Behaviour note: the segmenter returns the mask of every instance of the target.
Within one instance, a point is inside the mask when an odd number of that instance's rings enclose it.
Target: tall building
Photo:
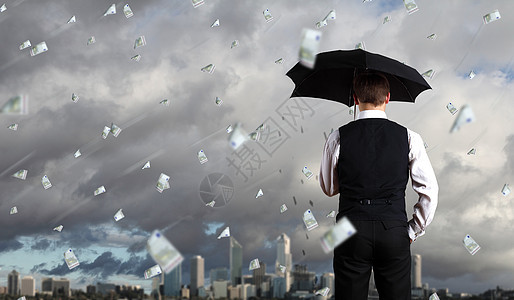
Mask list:
[[[283,232],[277,239],[277,257],[275,265],[276,275],[280,276],[285,278],[285,282],[286,292],[290,289],[292,279],[290,274],[292,270],[292,255],[290,252],[290,238]],[[286,273],[280,273],[279,265],[282,265],[286,267]]]
[[[204,286],[204,259],[200,256],[198,255],[191,258],[190,283],[190,295],[191,297],[199,295],[198,294],[198,290],[199,288]]]
[[[412,255],[411,268],[411,288],[422,288],[422,277],[421,279],[422,264],[421,255],[417,254],[413,254],[415,255]]]
[[[328,294],[326,298],[330,298],[334,291],[334,273],[324,273],[321,277],[321,288],[323,288],[327,287],[330,289]]]
[[[292,273],[293,277],[293,283],[291,287],[291,292],[301,291],[305,291],[309,292],[313,290],[314,286],[314,280],[316,276],[315,272],[308,272],[306,265],[295,265]]]
[[[33,277],[29,276],[26,276],[21,279],[21,295],[26,296],[35,296],[35,280]]]
[[[210,283],[212,284],[214,281],[219,280],[228,280],[228,269],[224,267],[220,268],[211,269],[210,274]]]
[[[227,280],[217,280],[212,283],[212,288],[214,295],[214,299],[222,299],[222,298],[226,299],[227,297],[228,284]]]
[[[41,283],[42,287],[42,292],[51,293],[56,293],[56,295],[60,295],[68,297],[70,296],[70,281],[65,278],[58,279],[48,278],[43,278]]]
[[[261,262],[259,268],[253,270],[253,276],[254,284],[256,287],[256,291],[257,297],[262,297],[262,295],[261,286],[264,281],[264,277],[266,273],[266,264]]]
[[[18,295],[19,293],[19,274],[17,271],[13,270],[12,272],[8,274],[8,294],[13,295]]]
[[[230,237],[230,267],[231,285],[235,286],[242,283],[242,269],[243,253],[243,249],[239,242],[232,237]]]
[[[176,267],[169,273],[164,275],[164,295],[167,296],[174,296],[178,297],[180,296],[182,281],[182,263],[181,263]]]

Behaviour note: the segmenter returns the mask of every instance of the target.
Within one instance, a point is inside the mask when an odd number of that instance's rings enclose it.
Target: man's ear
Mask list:
[[[388,104],[390,100],[390,92],[389,92],[386,97],[385,103]]]
[[[358,99],[355,94],[354,92],[353,97],[355,105],[359,105],[359,103]]]

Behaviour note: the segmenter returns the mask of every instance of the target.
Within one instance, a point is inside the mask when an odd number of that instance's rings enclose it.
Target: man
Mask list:
[[[357,120],[344,125],[328,137],[323,153],[320,172],[320,185],[325,194],[333,196],[339,193],[339,211],[336,219],[346,216],[357,229],[357,233],[334,250],[335,296],[337,300],[367,300],[368,286],[372,267],[376,286],[381,300],[411,300],[411,261],[410,244],[425,233],[425,229],[432,221],[437,204],[438,186],[435,176],[420,135],[386,118],[385,109],[390,99],[389,84],[385,75],[371,71],[365,71],[356,76],[353,83],[354,100],[360,111]],[[405,191],[410,173],[413,188],[420,196],[414,207],[413,219],[407,221],[405,206]]]

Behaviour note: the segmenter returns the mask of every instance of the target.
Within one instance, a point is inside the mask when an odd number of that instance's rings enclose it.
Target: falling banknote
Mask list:
[[[434,40],[438,37],[437,36],[434,32],[432,35],[431,33],[428,37],[427,35],[427,39]]]
[[[249,269],[250,271],[260,268],[260,266],[258,258],[256,258],[251,261],[249,265]]]
[[[335,226],[326,232],[321,239],[321,245],[325,253],[329,253],[331,251],[350,237],[357,232],[356,230],[350,221],[344,216]]]
[[[147,161],[142,168],[142,170],[145,169],[149,169],[150,167],[150,161]]]
[[[282,64],[283,62],[283,58],[278,58],[280,59],[275,60],[275,64]]]
[[[335,10],[331,10],[325,17],[322,21],[318,22],[316,25],[317,28],[323,27],[328,25],[328,20],[334,20],[336,19],[336,15]]]
[[[248,135],[246,133],[242,128],[241,124],[237,123],[232,130],[230,135],[229,138],[228,137],[230,145],[234,150],[238,148],[248,139]]]
[[[28,40],[24,42],[19,46],[19,50],[21,50],[31,47],[31,45],[30,40]]]
[[[28,173],[28,170],[23,169],[21,170],[20,170],[13,174],[12,177],[14,177],[20,179],[25,180]]]
[[[303,219],[305,225],[308,231],[310,231],[318,227],[318,223],[315,218],[310,209],[309,209],[304,212]]]
[[[220,239],[226,237],[230,237],[230,231],[229,227],[226,227],[220,234],[217,238],[218,239]]]
[[[88,39],[87,44],[88,45],[90,45],[95,43],[96,42],[96,38],[93,36],[92,36]]]
[[[286,266],[280,265],[279,264],[278,268],[281,273],[285,273],[286,269]]]
[[[170,104],[168,99],[165,99],[161,101],[158,103],[165,106],[169,106]]]
[[[471,255],[477,254],[476,253],[479,249],[480,251],[480,247],[475,241],[468,233],[464,238],[463,241],[465,247]]]
[[[169,179],[171,178],[162,172],[159,177],[158,181],[156,185],[156,189],[161,193],[165,190],[170,188]]]
[[[384,24],[385,24],[391,21],[392,21],[392,20],[391,16],[386,16],[385,18],[384,16],[383,23]]]
[[[476,74],[473,70],[468,74],[468,78],[470,79],[473,79],[476,75]]]
[[[116,14],[116,6],[117,5],[113,4],[105,11],[104,16]]]
[[[267,9],[263,11],[264,19],[265,17],[266,22],[271,22],[273,19],[273,17],[269,10],[270,9]]]
[[[24,115],[28,113],[28,96],[24,95],[18,95],[9,99],[0,109],[0,113],[5,114],[11,114]]]
[[[233,130],[232,125],[228,125],[226,129],[227,134],[228,133],[231,133]]]
[[[456,112],[457,114],[458,109],[450,102],[451,103],[448,103],[446,107],[451,114],[454,115]]]
[[[365,43],[363,42],[359,42],[359,43],[355,45],[355,49],[357,49],[366,50]]]
[[[203,164],[207,162],[208,160],[208,159],[203,150],[200,150],[197,155],[200,163]]]
[[[429,300],[440,300],[440,299],[437,294],[438,293],[434,293],[430,295]]]
[[[102,134],[102,138],[105,139],[107,138],[109,133],[111,130],[111,128],[107,126],[104,126],[104,128]]]
[[[10,125],[7,127],[7,128],[14,131],[17,131],[19,125],[15,123]]]
[[[7,9],[5,2],[0,8],[0,13],[6,11]]]
[[[208,206],[212,208],[213,206],[214,208],[215,202],[214,200],[211,201],[205,204],[205,206]]]
[[[114,218],[114,219],[116,222],[124,218],[125,217],[122,211],[122,209],[120,209],[115,213]]]
[[[80,149],[78,150],[74,153],[74,157],[77,158],[81,156],[81,154]]]
[[[152,267],[146,270],[145,270],[144,274],[144,278],[147,279],[154,277],[158,275],[162,274],[162,271],[159,265],[156,265]]]
[[[206,73],[212,74],[213,73],[215,69],[215,65],[211,64],[208,65],[202,68],[201,69],[202,72],[208,72]]]
[[[70,18],[67,22],[67,24],[74,23],[76,22],[76,16],[74,15],[71,17]]]
[[[336,212],[332,210],[332,211],[329,212],[326,216],[327,218],[331,217],[332,218],[336,216]]]
[[[56,231],[61,232],[63,229],[63,225],[60,225],[58,226],[54,228],[53,227],[53,231]]]
[[[135,49],[139,47],[144,46],[146,45],[146,41],[144,36],[142,36],[138,37],[135,41],[134,45],[134,49]]]
[[[321,39],[322,34],[320,31],[304,28],[302,31],[302,40],[299,52],[299,57],[301,64],[308,68],[314,68],[316,56],[318,51]]]
[[[502,192],[503,195],[506,196],[510,194],[511,192],[510,188],[508,184],[504,184],[504,185],[501,192]]]
[[[259,190],[256,195],[255,198],[259,198],[259,197],[263,196],[263,192],[262,189],[259,189]]]
[[[195,8],[203,4],[204,4],[204,0],[192,0],[192,4],[194,8]]]
[[[307,167],[306,165],[302,170],[302,173],[308,178],[306,179],[310,179],[313,175],[313,174]]]
[[[122,129],[113,123],[111,123],[111,128],[110,133],[116,137],[119,135],[122,130]]]
[[[44,42],[39,43],[35,46],[30,49],[30,54],[31,56],[35,56],[37,55],[45,52],[48,51],[48,46],[47,48],[46,42],[42,41]]]
[[[323,288],[319,290],[315,291],[315,295],[318,295],[327,296],[330,290],[330,288],[326,287],[324,288]]]
[[[280,212],[281,214],[285,212],[285,210],[286,212],[288,208],[287,208],[286,204],[282,204],[280,208]]]
[[[70,247],[64,254],[64,258],[67,265],[70,270],[78,266],[79,264],[79,262],[74,253],[72,249]]]
[[[46,176],[48,175],[45,175],[43,176],[41,181],[43,186],[45,190],[52,187],[52,185],[48,177]]]
[[[211,24],[211,28],[220,26],[220,22],[219,19],[217,19]]]
[[[136,55],[132,57],[131,56],[131,60],[138,62],[140,61],[141,57],[142,56],[138,54]]]
[[[125,13],[126,18],[129,18],[133,16],[134,15],[133,12],[130,7],[129,4],[126,4],[123,9],[124,15]]]
[[[74,93],[72,93],[72,97],[71,97],[73,102],[76,103],[78,102],[79,98],[79,96]]]
[[[435,71],[431,69],[427,71],[422,74],[421,75],[427,78],[432,79],[435,74]]]
[[[238,40],[234,40],[231,44],[231,49],[239,46],[239,41]]]
[[[473,148],[467,152],[467,155],[475,155],[476,154],[476,150],[477,149]]]
[[[454,122],[450,131],[451,133],[455,131],[459,130],[462,125],[473,122],[476,120],[473,112],[470,106],[466,105],[464,105],[461,109]]]
[[[404,0],[404,4],[406,9],[407,9],[408,13],[411,14],[419,10],[414,0]]]
[[[215,98],[215,103],[217,106],[221,106],[222,102],[223,102],[222,99],[221,99],[218,97]]]
[[[106,190],[104,186],[101,186],[97,188],[94,192],[94,196],[96,196],[102,194],[106,192]]]
[[[483,16],[483,20],[484,24],[488,24],[489,23],[497,20],[501,18],[500,14],[498,10],[496,10],[488,14]]]
[[[153,259],[162,269],[166,273],[170,272],[183,261],[183,256],[179,252],[158,230],[154,230],[150,238],[148,239],[146,248],[148,252]]]
[[[10,215],[15,214],[19,213],[18,212],[17,207],[15,206],[11,208],[10,211]]]

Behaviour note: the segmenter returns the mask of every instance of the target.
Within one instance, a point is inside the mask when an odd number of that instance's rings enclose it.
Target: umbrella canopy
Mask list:
[[[361,49],[353,50],[339,50],[321,53],[317,55],[314,69],[310,69],[298,63],[285,74],[292,79],[295,84],[295,89],[290,97],[309,97],[326,99],[340,102],[350,107],[354,104],[352,87],[354,76],[360,72],[368,69],[382,72],[388,79],[390,86],[391,101],[414,102],[416,97],[423,91],[431,88],[422,76],[415,69],[393,59],[377,54],[371,53]]]

